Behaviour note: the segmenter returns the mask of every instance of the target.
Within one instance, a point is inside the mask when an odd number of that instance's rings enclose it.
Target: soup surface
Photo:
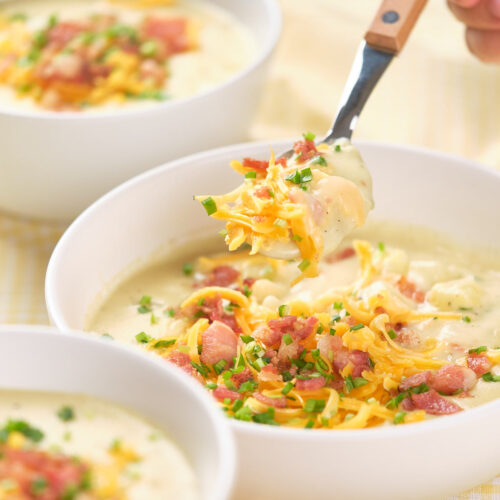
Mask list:
[[[226,80],[250,63],[256,52],[254,40],[245,26],[224,10],[201,0],[154,1],[81,0],[66,2],[62,0],[22,0],[7,2],[0,9],[0,110],[14,109],[93,112],[105,110],[151,105],[158,101],[187,97],[214,86]]]
[[[0,398],[0,498],[20,500],[40,498],[84,500],[143,500],[157,498],[176,498],[188,500],[198,498],[194,473],[180,450],[160,431],[139,417],[119,407],[91,397],[77,395],[1,390]]]
[[[372,221],[319,263],[319,277],[307,279],[291,286],[297,275],[297,261],[276,260],[244,251],[237,253],[217,252],[217,241],[199,241],[171,253],[167,260],[152,261],[149,266],[132,271],[105,290],[89,314],[86,328],[149,349],[173,362],[205,384],[230,417],[262,423],[303,427],[351,429],[380,425],[408,423],[457,412],[500,397],[500,255],[484,251],[470,251],[426,229]]]

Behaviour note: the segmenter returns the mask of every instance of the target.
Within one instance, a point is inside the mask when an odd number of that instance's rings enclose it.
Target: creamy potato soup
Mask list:
[[[188,97],[225,81],[250,63],[256,54],[256,44],[246,27],[226,11],[208,2],[200,0],[80,0],[68,2],[63,0],[22,0],[5,2],[0,8],[0,110],[13,109],[92,112],[149,105],[159,101]]]
[[[86,396],[61,394],[2,390],[0,394],[0,499],[20,500],[40,498],[68,500],[124,500],[181,499],[190,500],[198,498],[194,474],[184,455],[162,432],[139,417],[117,406]]]
[[[222,241],[197,241],[171,252],[168,259],[151,261],[151,265],[130,271],[104,291],[89,314],[86,329],[150,350],[176,364],[204,384],[231,418],[267,424],[300,427],[348,429],[409,423],[459,412],[500,397],[500,253],[468,250],[426,229],[372,221],[319,262],[319,276],[295,283],[298,260],[277,260],[261,255],[249,255],[248,249],[231,253],[224,251]]]

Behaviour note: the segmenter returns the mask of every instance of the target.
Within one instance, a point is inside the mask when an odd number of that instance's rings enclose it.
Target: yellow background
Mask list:
[[[463,39],[463,28],[447,11],[444,0],[430,0],[428,5],[401,56],[392,63],[366,107],[356,129],[355,138],[407,143],[462,155],[500,168],[500,67],[486,66],[478,62],[467,52]],[[252,140],[295,136],[303,131],[313,131],[320,135],[328,129],[357,47],[378,5],[376,0],[281,0],[284,14],[284,30],[251,134]],[[43,292],[45,269],[52,249],[64,228],[62,224],[38,223],[0,214],[0,323],[48,323]],[[453,498],[483,500],[500,499],[500,477],[493,481]]]

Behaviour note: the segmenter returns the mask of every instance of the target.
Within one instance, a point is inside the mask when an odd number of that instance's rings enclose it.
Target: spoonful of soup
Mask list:
[[[306,277],[315,277],[318,273],[318,263],[324,253],[331,253],[349,233],[363,224],[373,205],[371,176],[357,149],[351,144],[350,139],[360,113],[373,89],[395,55],[401,50],[427,0],[384,0],[357,52],[333,125],[323,140],[317,141],[313,133],[303,134],[303,138],[294,144],[293,149],[276,158],[273,151],[268,162],[249,158],[231,162],[232,168],[244,175],[244,182],[232,192],[218,196],[196,196],[211,217],[226,221],[225,240],[230,250],[235,250],[245,243],[250,245],[252,254],[260,253],[278,259],[300,259],[298,266],[301,274],[296,281]]]

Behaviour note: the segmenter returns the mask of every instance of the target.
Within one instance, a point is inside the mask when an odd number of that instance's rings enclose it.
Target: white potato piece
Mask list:
[[[476,308],[480,306],[484,292],[481,286],[470,276],[465,278],[446,282],[437,283],[432,287],[427,296],[427,300],[436,307],[443,310],[456,310],[460,308]]]

